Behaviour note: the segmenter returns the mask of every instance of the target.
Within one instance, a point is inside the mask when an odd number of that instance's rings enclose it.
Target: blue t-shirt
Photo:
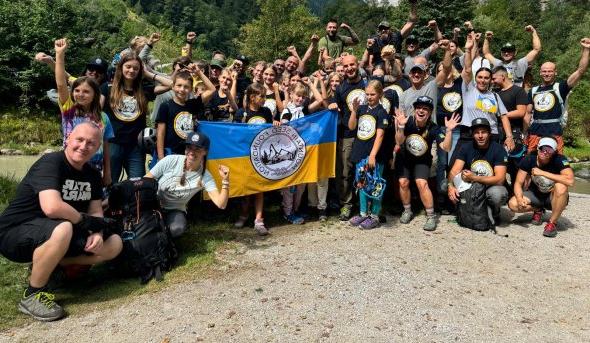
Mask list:
[[[445,138],[445,130],[428,120],[426,126],[421,128],[416,125],[415,117],[410,115],[404,129],[405,141],[402,147],[401,154],[402,158],[408,163],[417,164],[425,164],[430,166],[432,163],[432,157],[431,150],[433,142],[436,141],[439,145]]]
[[[548,136],[561,135],[563,134],[563,130],[559,122],[549,123],[540,123],[536,120],[544,120],[559,119],[562,114],[562,109],[559,101],[552,84],[548,86],[539,86],[535,94],[532,94],[532,88],[528,94],[528,102],[533,105],[533,121],[529,129],[529,133],[539,136]],[[558,81],[559,92],[562,99],[564,102],[571,89],[565,81]]]
[[[465,163],[464,169],[468,169],[480,176],[494,176],[494,167],[499,166],[506,166],[508,157],[506,152],[502,145],[494,141],[491,141],[486,149],[479,149],[476,142],[468,143],[462,145],[457,153],[456,159],[464,161]]]
[[[337,104],[340,111],[340,122],[338,136],[340,138],[351,138],[355,137],[356,131],[348,129],[348,119],[349,121],[353,100],[357,98],[361,99],[360,104],[362,105],[366,104],[366,95],[364,90],[367,85],[367,81],[361,78],[357,83],[351,83],[348,79],[343,81],[337,88],[335,93],[334,100]]]
[[[375,141],[378,129],[386,130],[390,125],[391,122],[387,113],[381,104],[379,104],[371,109],[368,105],[362,105],[358,108],[357,115],[358,120],[356,130],[351,130],[355,135],[350,159],[352,163],[357,163],[369,156]],[[387,159],[387,153],[382,144],[376,156],[377,162],[384,163]]]
[[[563,169],[571,168],[570,164],[565,156],[557,154],[546,164],[542,166],[538,165],[537,160],[537,154],[532,154],[524,157],[519,163],[518,168],[526,172],[530,175],[533,168],[537,167],[542,170],[554,174],[560,174]],[[553,188],[555,182],[544,177],[532,176],[529,188],[530,190],[536,193],[549,193]]]

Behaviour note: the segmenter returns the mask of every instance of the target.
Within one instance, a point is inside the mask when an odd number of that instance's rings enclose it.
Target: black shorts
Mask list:
[[[421,179],[428,180],[430,176],[430,172],[431,166],[426,164],[422,164],[396,163],[395,169],[397,173],[397,178],[406,178],[410,180]]]
[[[60,219],[40,218],[36,218],[32,220],[18,225],[2,233],[0,237],[0,253],[9,260],[22,263],[31,262],[35,250],[50,238],[55,228],[65,220]],[[75,229],[74,234],[70,242],[70,245],[65,256],[70,257],[81,255],[85,253],[84,248],[88,234]]]
[[[523,196],[529,199],[532,207],[539,209],[543,209],[552,210],[551,202],[552,198],[552,193],[545,193],[537,192],[530,190],[523,191]],[[569,193],[566,204],[569,203]]]

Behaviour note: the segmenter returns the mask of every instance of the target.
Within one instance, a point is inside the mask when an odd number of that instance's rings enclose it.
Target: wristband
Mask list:
[[[155,72],[154,75],[152,79],[154,81],[156,81],[157,74]]]
[[[230,184],[229,180],[222,180],[222,185],[229,185]]]

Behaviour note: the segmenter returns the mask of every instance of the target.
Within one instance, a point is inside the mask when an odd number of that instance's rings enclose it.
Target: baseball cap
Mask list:
[[[237,56],[236,55],[236,60],[240,60],[243,64],[243,65],[247,65],[249,62],[249,60],[245,55],[241,54]]]
[[[472,121],[471,126],[472,130],[476,128],[477,127],[485,127],[489,130],[491,131],[491,126],[489,122],[486,118],[477,118]]]
[[[185,145],[191,145],[195,147],[202,148],[209,150],[210,144],[210,140],[208,136],[203,133],[199,131],[195,132],[190,132],[187,136],[185,143]]]
[[[513,44],[509,42],[507,42],[501,47],[501,51],[514,51],[516,50],[516,46]]]
[[[100,57],[93,57],[88,61],[86,65],[86,69],[94,68],[95,69],[104,74],[107,70],[108,66],[108,62]]]
[[[221,60],[217,59],[212,59],[210,62],[210,66],[212,67],[216,67],[221,69],[225,68],[223,66],[223,62]]]
[[[423,72],[426,72],[428,68],[427,67],[426,65],[422,64],[415,64],[410,70],[410,72],[413,72],[411,71],[415,69],[419,69]]]
[[[411,42],[417,43],[419,42],[418,38],[414,35],[409,35],[406,39],[406,44],[409,44]]]
[[[425,105],[429,107],[432,110],[434,106],[434,102],[432,98],[428,96],[419,96],[413,104],[414,109],[417,105]]]
[[[381,21],[378,26],[379,29],[384,28],[389,29],[391,27],[389,22],[384,20],[385,21]]]
[[[542,138],[541,138],[538,144],[538,148],[540,149],[541,147],[546,146],[550,147],[554,150],[557,150],[557,142],[554,138],[550,137],[544,137]]]

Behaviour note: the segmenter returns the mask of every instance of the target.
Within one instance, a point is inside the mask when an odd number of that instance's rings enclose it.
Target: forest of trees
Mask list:
[[[67,68],[73,72],[81,71],[88,57],[97,55],[109,58],[126,46],[128,40],[135,35],[147,35],[155,31],[162,32],[163,38],[153,52],[164,63],[171,61],[178,53],[187,31],[195,31],[198,36],[194,46],[196,58],[208,59],[213,50],[222,50],[231,57],[240,52],[254,59],[271,60],[280,56],[286,57],[286,46],[295,45],[301,53],[307,47],[311,33],[323,35],[325,23],[328,19],[334,17],[351,25],[363,40],[374,33],[378,23],[386,18],[398,29],[405,23],[408,13],[408,0],[401,0],[399,6],[389,6],[387,1],[335,0],[328,1],[278,0],[28,0],[18,1],[0,0],[0,87],[0,107],[17,109],[24,115],[54,108],[48,106],[45,91],[54,86],[53,76],[47,68],[34,61],[35,52],[44,51],[52,54],[53,40],[60,37],[68,37],[72,42],[67,58]],[[464,20],[472,20],[477,30],[494,32],[493,50],[497,52],[501,44],[507,41],[514,42],[522,55],[531,48],[530,35],[523,29],[528,23],[536,27],[542,39],[543,49],[538,61],[552,60],[557,62],[559,73],[564,78],[575,69],[580,55],[579,39],[590,34],[590,13],[587,0],[447,0],[418,0],[419,19],[414,32],[425,43],[433,38],[426,26],[427,21],[435,18],[444,34],[449,35],[454,27],[461,27]],[[590,118],[590,78],[587,74],[570,98],[572,122],[568,129],[569,143],[573,145],[575,137],[588,137],[590,126],[585,124]],[[364,46],[361,42],[352,52],[361,53]],[[540,63],[536,63],[533,71],[536,81]]]

